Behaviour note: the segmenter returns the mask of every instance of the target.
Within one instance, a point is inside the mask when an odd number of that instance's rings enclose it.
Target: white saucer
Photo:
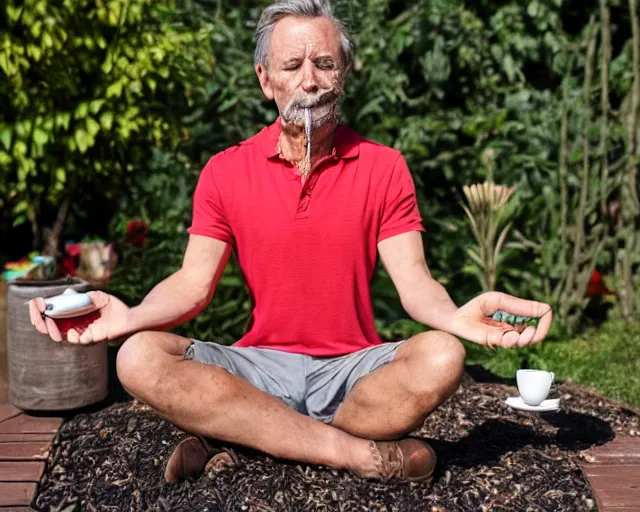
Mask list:
[[[526,404],[520,396],[511,396],[506,399],[506,404],[513,408],[530,412],[555,412],[559,410],[560,406],[560,398],[544,400],[539,406],[534,406]]]

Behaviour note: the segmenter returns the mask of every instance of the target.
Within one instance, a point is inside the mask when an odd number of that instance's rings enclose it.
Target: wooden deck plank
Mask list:
[[[13,461],[9,462],[5,461],[0,461],[0,481],[31,482],[39,482],[44,468],[44,462],[36,461]]]
[[[22,414],[22,411],[11,404],[4,402],[6,403],[0,403],[0,423],[6,420]]]
[[[598,457],[593,464],[597,466],[617,466],[621,465],[626,466],[637,466],[640,462],[640,458],[636,457]]]
[[[611,507],[637,507],[640,502],[640,489],[627,489],[623,490],[615,489],[599,489],[596,487],[595,492],[598,496],[602,505],[602,510],[606,511]]]
[[[592,455],[597,459],[608,459],[621,458],[636,459],[640,459],[640,452],[634,452],[629,448],[625,447],[621,447],[611,451],[605,452],[604,451],[592,452]]]
[[[618,436],[604,445],[594,447],[587,452],[590,457],[581,463],[584,473],[590,484],[597,502],[599,512],[640,512],[640,437]]]
[[[618,436],[606,444],[594,447],[589,451],[595,454],[614,454],[618,453],[635,454],[640,454],[640,438],[633,436]]]
[[[626,493],[627,491],[640,490],[640,480],[637,478],[640,473],[640,468],[639,466],[633,475],[628,473],[617,475],[596,475],[598,476],[589,475],[589,480],[594,488],[601,490],[617,490],[621,493]]]
[[[23,414],[0,423],[0,433],[51,433],[55,434],[62,423],[62,418],[48,418],[31,416]]]
[[[616,438],[603,445],[598,446],[591,448],[588,452],[590,464],[603,465],[619,465],[623,464],[628,465],[640,464],[640,437],[624,436],[617,436]]]
[[[30,505],[34,497],[45,466],[43,459],[47,456],[51,443],[63,421],[61,418],[52,418],[32,416],[25,414],[21,410],[3,401],[0,405],[0,512],[35,512]]]
[[[629,507],[615,507],[599,508],[599,512],[640,512],[640,506],[633,506]]]
[[[630,464],[609,464],[605,465],[597,464],[592,464],[584,467],[584,470],[587,475],[591,477],[602,477],[615,476],[625,479],[627,476],[630,479],[636,478],[635,483],[640,486],[640,465]]]
[[[18,483],[14,482],[0,482],[0,506],[29,506],[35,493],[37,484],[30,482],[22,482]]]
[[[0,433],[0,443],[15,442],[35,442],[44,441],[51,442],[54,438],[56,434],[50,433],[22,433],[10,434]]]
[[[629,444],[622,445],[616,445],[609,447],[607,445],[606,449],[598,449],[591,452],[594,456],[599,457],[616,457],[620,456],[635,457],[640,457],[640,446],[636,446]]]
[[[602,456],[598,455],[591,459],[590,465],[596,465],[600,466],[611,465],[636,465],[640,464],[640,457],[632,455],[603,456]]]
[[[24,443],[4,443],[0,444],[0,461],[23,460],[41,460],[47,457],[50,444],[50,442],[26,442]]]

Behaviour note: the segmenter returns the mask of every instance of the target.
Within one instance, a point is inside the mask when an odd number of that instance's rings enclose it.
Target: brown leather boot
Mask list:
[[[370,449],[376,461],[375,470],[361,475],[367,478],[373,478],[385,480],[392,479],[400,479],[410,481],[424,481],[430,479],[435,469],[437,458],[435,452],[426,441],[414,438],[406,438],[398,441],[386,442],[370,442]]]
[[[197,436],[190,436],[179,443],[175,448],[168,460],[165,469],[165,478],[166,482],[176,482],[181,481],[189,477],[196,477],[202,474],[207,463],[216,451],[204,438]]]
[[[205,466],[204,471],[207,474],[214,473],[218,473],[237,464],[237,457],[233,451],[229,449],[224,449],[224,450],[214,455],[210,459]]]

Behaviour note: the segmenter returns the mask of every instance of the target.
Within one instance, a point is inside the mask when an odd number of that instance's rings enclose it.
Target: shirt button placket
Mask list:
[[[305,194],[301,196],[298,206],[297,213],[297,218],[305,217],[307,216],[306,212],[307,212],[310,200],[310,197],[306,194]]]
[[[299,200],[298,206],[297,213],[296,217],[299,218],[303,217],[307,217],[308,215],[307,213],[310,201],[310,191],[306,187],[301,193]]]
[[[311,193],[315,185],[318,178],[318,174],[314,174],[305,185],[301,192],[297,211],[296,218],[303,218],[308,217],[308,210],[310,202]]]

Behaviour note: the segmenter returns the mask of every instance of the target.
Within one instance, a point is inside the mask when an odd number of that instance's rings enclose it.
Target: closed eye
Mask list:
[[[293,60],[285,62],[283,68],[285,70],[294,70],[300,67],[300,61],[294,60]]]
[[[335,69],[335,63],[333,59],[331,58],[320,58],[315,61],[315,65],[320,69],[325,70]]]

